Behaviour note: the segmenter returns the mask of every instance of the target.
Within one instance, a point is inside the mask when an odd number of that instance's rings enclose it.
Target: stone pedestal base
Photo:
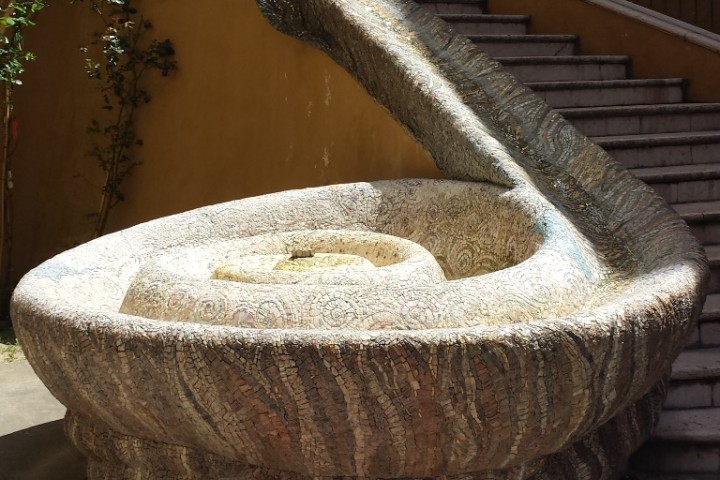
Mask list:
[[[226,459],[220,456],[187,447],[142,439],[115,432],[104,426],[68,411],[65,421],[67,434],[78,449],[88,457],[88,480],[306,480],[313,478],[292,472],[279,472]],[[460,475],[441,477],[446,480],[608,480],[621,478],[629,456],[648,436],[657,419],[664,397],[664,385],[662,381],[650,392],[634,404],[603,425],[563,451],[509,469],[472,472]],[[357,480],[361,477],[347,477]]]
[[[236,462],[209,453],[186,447],[147,440],[120,434],[68,411],[65,418],[66,432],[75,446],[88,457],[88,480],[307,480],[327,477],[312,477],[290,472],[280,472]],[[442,478],[450,480],[523,480],[534,472],[539,472],[545,460],[539,460],[530,465],[524,465],[507,470],[478,472]],[[360,477],[345,477],[349,480],[371,480]]]

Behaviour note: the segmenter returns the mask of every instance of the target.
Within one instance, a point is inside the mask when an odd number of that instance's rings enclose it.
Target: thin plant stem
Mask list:
[[[12,277],[12,242],[13,236],[12,205],[12,153],[11,149],[12,135],[12,111],[14,87],[10,84],[5,84],[3,102],[4,111],[3,120],[3,145],[2,191],[1,199],[2,205],[2,233],[0,237],[0,250],[2,257],[2,280],[3,290],[2,295],[3,301],[9,300]],[[7,305],[2,305],[2,312],[6,309]]]
[[[177,68],[174,58],[175,53],[170,40],[158,41],[144,41],[144,36],[152,26],[131,4],[131,0],[119,1],[108,1],[92,0],[90,9],[99,17],[104,30],[96,33],[92,45],[100,52],[96,58],[92,58],[90,46],[83,49],[88,55],[86,59],[88,77],[102,82],[103,110],[116,112],[112,120],[106,123],[93,120],[87,132],[99,135],[104,138],[94,145],[89,154],[97,160],[105,175],[97,211],[91,215],[94,222],[93,237],[98,237],[105,232],[111,211],[125,198],[122,189],[125,181],[139,164],[134,154],[135,148],[142,145],[142,140],[137,137],[135,123],[137,108],[150,101],[150,95],[142,86],[142,80],[146,71],[154,69],[165,75]]]
[[[0,164],[0,245],[0,315],[7,315],[13,280],[12,256],[13,246],[13,197],[12,193],[13,183],[12,171],[14,149],[17,144],[17,123],[13,113],[15,87],[21,84],[19,77],[24,71],[23,62],[34,59],[32,54],[24,50],[23,39],[23,32],[26,27],[33,26],[39,13],[46,5],[44,0],[17,1],[3,0],[0,4],[0,83],[2,87],[2,146]]]

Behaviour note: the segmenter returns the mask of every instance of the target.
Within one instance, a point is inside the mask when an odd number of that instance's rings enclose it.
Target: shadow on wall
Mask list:
[[[690,100],[698,102],[720,100],[720,82],[716,81],[720,74],[720,45],[711,34],[701,36],[649,18],[645,15],[628,12],[627,4],[623,7],[623,0],[548,0],[541,2],[533,0],[507,0],[490,2],[490,14],[523,14],[532,16],[531,33],[556,34],[577,33],[582,39],[582,53],[591,55],[600,54],[630,55],[633,59],[632,72],[635,78],[683,78],[688,80],[687,93]]]
[[[720,0],[628,0],[634,3],[649,8],[658,12],[715,33],[720,34]]]
[[[136,151],[142,164],[126,185],[126,200],[111,215],[109,232],[143,221],[213,203],[287,189],[346,182],[407,177],[440,177],[439,172],[426,152],[340,68],[320,52],[270,28],[253,0],[216,0],[198,10],[196,2],[161,0],[142,4],[146,17],[153,20],[156,38],[171,38],[176,47],[179,70],[169,78],[153,78],[147,86],[154,98],[138,119],[138,132],[145,145]],[[86,154],[92,140],[85,132],[92,117],[100,114],[101,98],[84,74],[83,56],[77,48],[87,42],[97,25],[84,4],[71,6],[60,1],[47,8],[28,41],[28,48],[37,54],[37,61],[28,66],[23,87],[18,89],[17,108],[21,131],[15,170],[15,267],[16,278],[45,259],[90,238],[92,227],[86,216],[97,209],[101,171]]]

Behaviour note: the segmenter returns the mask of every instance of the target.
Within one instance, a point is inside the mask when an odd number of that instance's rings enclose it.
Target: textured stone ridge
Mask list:
[[[509,191],[481,183],[417,180],[334,186],[329,189],[310,189],[291,194],[294,202],[304,205],[306,213],[298,214],[285,195],[268,196],[244,207],[243,215],[261,232],[283,222],[302,229],[306,223],[317,222],[316,212],[324,212],[324,228],[367,229],[395,237],[414,258],[365,272],[296,275],[297,282],[233,283],[209,281],[213,267],[227,252],[276,252],[285,250],[285,242],[299,235],[251,235],[237,240],[193,246],[194,239],[182,240],[186,247],[169,248],[141,267],[131,284],[120,311],[147,318],[190,321],[246,327],[294,328],[413,329],[507,324],[537,318],[561,316],[598,301],[609,293],[607,279],[600,266],[602,259],[568,233],[574,227],[539,198],[521,190]],[[312,246],[320,246],[323,237],[330,243],[335,230],[321,230]],[[589,272],[577,268],[577,260],[596,266]],[[543,237],[537,234],[548,222],[556,227]],[[379,253],[370,256],[379,266],[386,262]],[[358,231],[357,238],[370,237],[370,233]],[[378,252],[389,247],[377,244]]]
[[[15,291],[12,309],[16,330],[38,375],[68,408],[67,427],[72,440],[90,458],[89,479],[216,479],[328,477],[381,478],[456,477],[466,479],[618,479],[627,457],[653,426],[663,397],[663,379],[698,315],[708,266],[687,228],[652,191],[636,180],[463,37],[412,4],[401,0],[260,0],[261,8],[277,28],[318,45],[345,67],[423,143],[452,181],[411,180],[343,185],[288,192],[212,206],[135,227],[63,253],[29,273]],[[418,244],[435,258],[442,272],[385,282],[281,284],[234,282],[212,279],[213,261],[194,262],[223,245],[294,230],[351,230],[395,236]],[[126,295],[137,299],[125,314],[119,312]]]

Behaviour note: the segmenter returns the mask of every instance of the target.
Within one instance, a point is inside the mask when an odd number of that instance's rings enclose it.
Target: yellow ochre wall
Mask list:
[[[154,99],[138,113],[138,130],[145,145],[136,151],[142,164],[124,188],[127,200],[111,214],[109,231],[203,205],[286,189],[343,182],[404,177],[440,177],[429,156],[350,77],[321,52],[273,30],[261,16],[254,0],[212,0],[200,3],[187,0],[135,0],[155,26],[153,38],[174,40],[180,69],[167,79],[152,74],[147,85]],[[42,12],[37,26],[28,31],[27,47],[39,57],[29,66],[17,94],[16,110],[20,123],[20,140],[13,169],[15,182],[14,270],[17,277],[50,256],[91,238],[92,227],[85,216],[97,208],[102,177],[94,160],[86,156],[91,139],[85,132],[91,118],[100,114],[99,84],[86,79],[80,50],[100,24],[88,13],[87,2],[73,5],[59,0]],[[679,76],[689,78],[691,100],[720,100],[720,61],[719,54],[582,0],[491,0],[491,13],[533,14],[532,30],[539,33],[580,33],[583,53],[610,53],[634,55],[633,69],[637,77]]]
[[[138,131],[145,144],[136,151],[142,163],[124,189],[127,199],[111,215],[109,230],[120,229],[143,221],[213,203],[287,189],[345,182],[407,177],[441,177],[428,154],[340,68],[321,52],[274,30],[261,15],[253,0],[214,0],[200,3],[187,0],[155,0],[135,2],[154,25],[153,38],[170,38],[175,44],[179,69],[166,79],[153,72],[147,87],[154,99],[138,113]],[[86,156],[91,140],[85,132],[91,118],[100,116],[99,83],[86,79],[79,47],[87,43],[98,23],[87,11],[87,2],[71,6],[59,0],[43,11],[34,30],[28,32],[27,46],[39,59],[29,66],[16,96],[21,135],[14,168],[16,221],[14,267],[18,276],[52,255],[90,238],[91,228],[86,215],[98,207],[101,176],[94,160]]]

